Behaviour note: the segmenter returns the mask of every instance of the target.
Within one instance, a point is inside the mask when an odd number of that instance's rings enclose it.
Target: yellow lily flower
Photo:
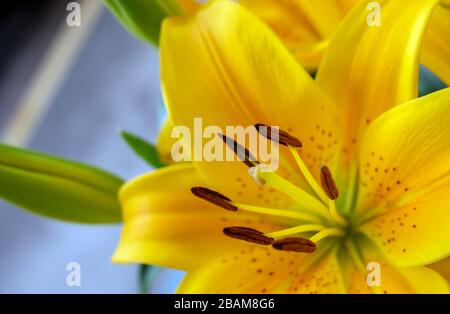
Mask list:
[[[342,20],[354,6],[361,2],[361,0],[321,0],[317,1],[303,0],[239,0],[239,3],[246,7],[265,22],[283,41],[303,67],[309,71],[314,71],[318,68],[332,36]],[[428,26],[424,40],[421,57],[421,62],[449,86],[450,84],[450,67],[448,63],[450,59],[450,13],[450,0],[440,0],[440,5],[436,7]],[[193,13],[200,7],[196,1],[188,0],[179,0],[180,6],[188,13]]]
[[[301,0],[240,0],[239,2],[248,8],[257,15],[273,29],[298,60],[306,69],[313,71],[317,69],[332,36],[342,20],[354,6],[361,2],[361,0],[321,0],[317,1]],[[437,6],[429,24],[424,40],[421,62],[446,83],[450,86],[450,67],[448,63],[450,59],[450,0],[441,0],[439,6]],[[383,10],[381,6],[381,23],[383,19]],[[369,9],[366,15],[370,13]]]
[[[431,0],[411,0],[406,7],[403,0],[383,0],[383,23],[379,28],[366,25],[366,0],[358,6],[344,20],[332,40],[314,82],[268,27],[240,5],[224,0],[217,0],[201,9],[192,18],[171,18],[164,22],[161,38],[161,72],[165,99],[172,122],[193,129],[193,118],[201,116],[205,125],[227,126],[232,125],[277,125],[291,141],[280,149],[280,166],[278,172],[262,172],[256,163],[251,164],[253,177],[248,175],[248,162],[205,161],[173,165],[131,180],[120,191],[124,225],[120,242],[113,258],[117,262],[147,263],[185,270],[187,274],[177,291],[185,293],[449,293],[448,283],[439,272],[442,265],[435,263],[433,271],[428,265],[445,259],[450,253],[450,192],[448,188],[450,181],[450,88],[417,99],[419,53],[423,36],[436,3]],[[381,283],[368,284],[367,265],[379,265]]]

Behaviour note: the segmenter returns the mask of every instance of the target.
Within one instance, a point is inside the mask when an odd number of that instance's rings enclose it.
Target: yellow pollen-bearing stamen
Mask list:
[[[305,232],[320,231],[327,229],[325,226],[318,224],[307,224],[303,225],[297,226],[290,228],[285,229],[283,230],[264,234],[269,237],[276,238],[283,237],[296,234]]]
[[[247,211],[265,215],[278,216],[276,217],[290,218],[310,222],[316,223],[320,222],[320,218],[316,215],[305,213],[301,213],[297,211],[284,210],[282,209],[268,208],[240,203],[232,201],[230,204],[240,209]]]
[[[287,237],[289,238],[285,238],[277,240],[276,240],[272,243],[272,247],[278,250],[287,251],[306,253],[312,253],[317,250],[317,245],[313,242],[307,239],[298,237]]]
[[[227,197],[213,190],[203,187],[194,187],[190,189],[192,190],[191,191],[194,195],[211,203],[227,210],[233,211],[237,211],[237,207],[229,203],[232,201]]]
[[[335,201],[339,195],[339,191],[330,171],[326,165],[321,168],[321,184],[326,194],[329,198],[328,205],[329,203],[329,210],[331,215],[336,222],[342,225],[346,225],[347,223],[345,219],[338,213],[336,208]]]
[[[332,176],[331,172],[327,166],[323,166],[322,168],[321,166],[321,184],[324,191],[331,200],[333,200],[337,199],[339,195],[339,191],[335,182]]]
[[[215,205],[223,208],[230,211],[237,211],[239,207],[239,209],[264,215],[268,215],[299,220],[316,223],[320,222],[320,218],[314,215],[306,213],[301,213],[297,211],[284,210],[280,209],[268,208],[256,206],[234,202],[230,199],[222,194],[213,190],[203,187],[194,187],[190,189],[194,195],[211,203]]]
[[[258,165],[259,163],[256,159],[250,152],[250,151],[240,144],[231,138],[227,136],[220,133],[217,134],[228,147],[237,155],[239,160],[243,162],[249,167],[252,167]]]
[[[329,228],[319,232],[310,238],[311,241],[316,243],[321,240],[328,237],[333,236],[339,237],[340,236],[344,236],[345,234],[343,230],[339,228]]]
[[[313,196],[303,190],[299,187],[295,185],[273,172],[269,171],[263,171],[261,168],[261,164],[257,166],[249,169],[249,173],[259,182],[267,186],[271,187],[280,191],[284,193],[290,197],[298,203],[301,207],[314,212],[321,215],[325,218],[331,218],[327,207],[321,202]]]
[[[296,162],[301,172],[305,178],[308,183],[317,195],[325,204],[328,202],[328,198],[326,194],[323,190],[310,171],[295,148],[294,147],[290,147],[290,151]]]
[[[289,134],[289,133],[278,128],[276,128],[263,124],[259,123],[254,125],[254,126],[259,133],[263,136],[270,140],[277,142],[282,145],[287,146],[299,148],[303,146],[300,140]]]
[[[223,229],[223,233],[227,236],[233,238],[257,244],[264,245],[269,245],[273,243],[274,239],[266,236],[261,232],[252,228],[242,227],[234,226],[236,227],[227,227]]]
[[[296,150],[297,148],[301,148],[302,144],[300,140],[296,138],[287,132],[279,129],[275,129],[269,126],[259,123],[254,126],[260,134],[265,137],[271,140],[278,142],[284,146],[288,146],[301,171],[308,183],[317,195],[321,198],[325,204],[327,200],[326,196],[315,179],[314,178]]]

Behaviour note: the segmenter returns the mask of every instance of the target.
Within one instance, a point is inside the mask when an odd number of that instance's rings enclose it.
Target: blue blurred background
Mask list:
[[[78,1],[81,5],[81,27],[69,27],[66,22],[68,1],[46,1],[17,1],[2,8],[0,30],[0,140],[99,166],[128,179],[151,169],[130,151],[118,134],[121,129],[128,130],[153,142],[164,116],[164,110],[161,104],[157,50],[131,37],[102,6],[99,0]],[[120,235],[121,225],[92,226],[64,223],[33,215],[0,200],[0,293],[139,293],[139,265],[119,265],[111,263],[110,259]],[[157,274],[151,292],[172,293],[183,273],[164,269]],[[69,287],[66,283],[66,264],[75,261],[81,265],[81,287]],[[59,53],[61,46],[69,47],[71,51]],[[55,82],[52,72],[58,78]],[[50,58],[50,65],[45,61]]]

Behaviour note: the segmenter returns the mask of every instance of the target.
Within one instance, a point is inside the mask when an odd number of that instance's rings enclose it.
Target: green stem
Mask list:
[[[159,272],[159,268],[154,266],[149,265],[141,264],[139,270],[139,290],[141,294],[146,294],[150,293],[153,286],[154,281],[158,272]]]

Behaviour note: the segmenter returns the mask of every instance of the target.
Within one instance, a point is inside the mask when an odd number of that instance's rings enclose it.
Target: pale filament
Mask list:
[[[279,231],[264,234],[266,235],[266,236],[275,238],[280,237],[282,237],[296,234],[305,232],[320,231],[324,230],[327,228],[322,225],[318,224],[305,224],[307,225],[294,226],[296,227],[289,228]]]
[[[237,202],[229,202],[233,205],[243,210],[247,211],[261,214],[265,215],[269,215],[287,218],[297,219],[303,221],[316,223],[320,222],[320,218],[317,216],[312,214],[297,212],[299,211],[294,211],[278,209],[268,208],[239,203]]]

